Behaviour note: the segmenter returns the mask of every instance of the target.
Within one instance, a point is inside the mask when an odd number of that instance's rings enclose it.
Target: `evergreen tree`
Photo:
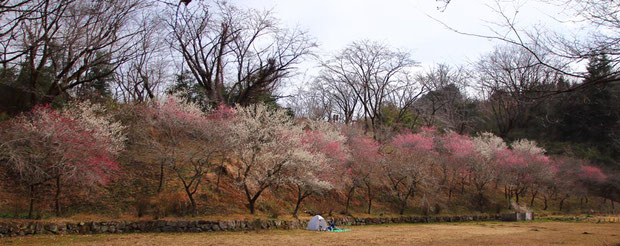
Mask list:
[[[620,151],[613,143],[617,140],[620,117],[620,84],[617,82],[590,86],[582,90],[579,90],[571,94],[567,99],[559,104],[559,111],[564,113],[560,123],[561,131],[561,135],[560,140],[573,142],[577,145],[585,146],[586,150],[581,154],[592,155],[588,157],[599,159],[594,161],[611,162],[619,156]],[[595,54],[591,58],[587,68],[588,75],[582,83],[594,83],[602,78],[610,77],[614,70],[606,54]]]
[[[112,94],[110,85],[114,79],[113,68],[112,64],[108,62],[105,62],[92,67],[86,72],[83,80],[88,82],[80,85],[76,90],[76,96],[83,99],[98,100],[111,98]],[[106,58],[104,54],[98,53],[97,55],[98,59],[103,59],[107,61],[110,58]]]

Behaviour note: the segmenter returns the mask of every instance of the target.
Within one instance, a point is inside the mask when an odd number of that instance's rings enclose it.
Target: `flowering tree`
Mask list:
[[[0,159],[7,160],[1,163],[25,185],[30,188],[30,198],[29,217],[32,217],[33,208],[35,200],[36,188],[49,181],[55,180],[56,191],[54,196],[56,214],[60,215],[60,206],[59,202],[63,183],[69,182],[89,186],[107,183],[113,171],[118,170],[118,166],[114,159],[124,147],[125,138],[122,132],[123,128],[120,124],[111,120],[101,106],[84,102],[70,105],[67,109],[61,111],[55,110],[48,106],[38,106],[28,113],[19,116],[9,121],[2,127],[0,137]]]
[[[558,163],[562,161],[557,158],[551,160],[550,165],[550,169],[548,175],[544,177],[538,181],[538,195],[542,198],[543,202],[543,210],[547,210],[549,206],[549,201],[554,198],[555,198],[558,193],[559,189],[559,183],[558,179],[560,170]],[[532,208],[533,204],[530,205]]]
[[[526,155],[529,165],[528,170],[528,174],[525,185],[527,186],[526,190],[529,188],[531,196],[529,204],[533,207],[536,198],[542,190],[549,186],[555,176],[557,171],[553,165],[553,162],[546,156],[542,152],[538,153],[535,151],[534,153],[530,152]],[[516,150],[518,151],[518,147]]]
[[[522,188],[515,190],[516,202],[519,203],[519,196],[524,194],[528,187],[532,190],[532,198],[529,204],[533,204],[533,200],[534,200],[538,191],[538,187],[543,182],[545,178],[552,174],[551,163],[550,159],[545,154],[545,150],[542,148],[537,146],[536,142],[523,139],[524,140],[519,140],[512,143],[512,147],[513,153],[520,156],[524,161],[521,165],[522,178],[519,180],[521,184]]]
[[[478,169],[477,157],[478,156],[475,150],[474,143],[470,137],[453,132],[449,132],[444,136],[439,139],[439,143],[438,150],[442,158],[440,158],[442,166],[443,176],[441,183],[447,185],[448,189],[448,199],[450,199],[455,188],[456,180],[461,179],[461,191],[463,192],[466,178],[471,175],[473,171]],[[451,173],[452,179],[448,179]],[[485,185],[481,183],[483,187]]]
[[[186,102],[175,96],[171,96],[160,102],[155,102],[147,108],[146,122],[150,128],[142,138],[143,144],[153,151],[153,155],[159,162],[160,170],[159,185],[157,191],[161,192],[163,188],[165,169],[170,168],[181,182],[192,207],[192,214],[197,214],[197,206],[194,198],[205,175],[212,170],[214,159],[224,160],[223,154],[226,144],[220,141],[226,131],[227,118],[232,117],[229,108],[221,107],[215,110],[210,110],[205,113],[197,104]]]
[[[383,160],[383,156],[380,152],[381,146],[377,141],[364,135],[359,129],[350,127],[345,130],[346,139],[346,145],[350,154],[350,158],[339,167],[339,171],[342,175],[341,183],[344,183],[346,194],[345,214],[347,214],[350,206],[350,202],[357,188],[365,186],[368,200],[368,207],[367,212],[370,214],[374,195],[373,185],[374,187],[380,178],[380,165]]]
[[[142,145],[147,147],[154,152],[152,154],[159,162],[160,173],[157,191],[159,193],[163,190],[165,177],[165,172],[167,167],[173,167],[179,157],[176,152],[184,149],[183,141],[189,139],[193,139],[201,134],[201,130],[207,128],[206,117],[200,108],[194,104],[185,102],[181,99],[175,96],[170,96],[163,100],[154,102],[146,108],[146,113],[144,118],[147,129],[141,140]]]
[[[423,129],[422,132],[415,134],[410,133],[402,134],[393,137],[390,143],[391,150],[387,151],[384,172],[388,179],[390,188],[397,198],[400,205],[400,214],[404,214],[409,198],[413,197],[420,186],[428,185],[433,180],[431,176],[432,168],[432,163],[438,153],[434,149],[434,129]]]
[[[286,179],[286,173],[294,160],[299,162],[299,159],[308,158],[307,153],[300,152],[302,130],[299,126],[294,126],[292,120],[284,109],[272,109],[264,104],[257,104],[246,107],[237,107],[234,111],[235,116],[230,123],[230,131],[226,139],[230,144],[230,151],[236,161],[233,174],[237,184],[245,194],[250,212],[254,215],[256,201],[265,190],[273,185],[285,183]]]
[[[538,181],[550,173],[551,169],[550,160],[544,154],[545,150],[537,146],[536,142],[523,139],[524,140],[518,140],[512,143],[512,149],[506,149],[500,152],[499,165],[502,174],[501,180],[505,186],[507,194],[507,200],[509,208],[512,206],[511,202],[513,195],[517,204],[520,202],[520,196],[524,195],[528,188],[537,189]],[[537,191],[534,191],[532,200],[535,198]]]
[[[297,152],[300,156],[294,160],[289,168],[288,181],[295,189],[297,194],[297,199],[293,215],[296,216],[302,202],[306,198],[314,194],[320,194],[333,188],[333,183],[337,177],[335,173],[336,167],[347,161],[348,156],[344,147],[345,138],[340,131],[330,123],[321,121],[309,121],[304,129],[301,141],[301,150]]]
[[[581,195],[580,203],[580,207],[583,207],[583,203],[585,198],[585,203],[588,203],[588,198],[590,189],[588,188],[598,185],[602,184],[607,179],[607,175],[603,173],[603,171],[598,167],[590,165],[584,165],[579,168],[578,174],[579,180],[583,187]]]
[[[562,211],[566,202],[570,197],[575,195],[580,196],[586,193],[586,183],[592,181],[597,182],[604,176],[599,176],[602,172],[599,173],[595,168],[590,170],[590,175],[586,170],[584,173],[584,166],[587,171],[589,164],[584,160],[568,157],[562,157],[554,160],[554,169],[556,173],[553,183],[551,197],[555,200],[559,200],[558,205],[558,209]],[[588,176],[593,179],[585,178]]]
[[[207,116],[217,127],[211,132],[216,133],[217,138],[221,139],[225,139],[225,135],[228,130],[228,123],[234,116],[234,109],[224,104],[220,105]],[[227,156],[227,150],[229,146],[226,141],[222,142],[218,142],[219,149],[225,151],[220,151],[219,164],[216,170],[217,172],[216,189],[220,193],[220,184],[221,178],[225,171],[224,163],[227,161],[230,161]]]
[[[475,159],[470,163],[470,170],[473,176],[473,180],[479,197],[479,206],[481,206],[484,199],[484,189],[487,184],[497,178],[498,170],[497,164],[502,156],[507,147],[503,139],[491,133],[485,132],[474,138],[472,140],[475,151],[474,156]]]
[[[590,183],[600,183],[606,180],[608,176],[604,174],[600,168],[594,166],[588,165],[584,165],[586,166],[581,166],[580,169],[579,177],[582,181]]]

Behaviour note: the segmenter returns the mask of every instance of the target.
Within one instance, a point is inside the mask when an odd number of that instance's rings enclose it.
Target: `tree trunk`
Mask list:
[[[249,187],[248,189],[247,185],[244,185],[244,189],[246,193],[246,196],[248,200],[248,207],[250,211],[250,212],[253,216],[255,213],[255,204],[258,199],[262,193],[265,189],[269,188],[269,186],[267,186],[261,187],[252,197],[250,194]]]
[[[442,167],[443,175],[442,179],[440,183],[442,185],[444,185],[446,183],[447,179],[448,171],[447,172],[447,167]]]
[[[192,216],[196,216],[197,214],[197,207],[194,197],[193,199],[193,194],[189,195],[188,193],[188,196],[190,200],[192,208]]]
[[[369,214],[371,214],[372,202],[372,198],[371,187],[368,183],[366,186],[367,186],[368,203],[368,207],[367,212]]]
[[[218,192],[220,192],[220,185],[221,175],[221,171],[218,170],[218,172],[216,184],[216,192],[220,193]]]
[[[57,177],[56,178],[56,186],[55,203],[55,213],[56,217],[59,217],[60,215],[60,204],[59,200],[61,191],[61,183],[60,176],[59,176]]]
[[[533,208],[535,199],[538,193],[538,191],[536,191],[532,190],[532,195],[530,203],[530,207]]]
[[[157,191],[158,195],[162,190],[163,186],[164,172],[164,165],[163,161],[160,165],[160,170],[159,185]]]
[[[298,187],[298,196],[295,209],[294,210],[293,215],[296,219],[297,217],[298,211],[301,206],[303,200],[311,195],[311,192],[302,192],[301,188]]]
[[[559,211],[562,211],[564,203],[564,201],[568,198],[565,196],[562,198],[561,199],[559,205]]]
[[[216,190],[219,194],[220,190],[220,186],[221,176],[223,175],[224,171],[224,156],[223,154],[221,161],[220,166],[219,166],[217,171],[218,171],[217,177]]]
[[[30,185],[30,201],[29,208],[28,219],[32,219],[33,212],[35,199],[35,185]]]
[[[518,205],[520,201],[519,197],[520,199],[520,191],[519,193],[518,189],[515,190],[515,196],[516,202]]]
[[[220,183],[221,177],[223,173],[223,168],[224,168],[222,164],[218,169],[217,179],[216,184],[216,190],[219,194],[220,190]]]
[[[512,191],[509,187],[507,190],[507,206],[508,204],[507,208],[510,209],[512,208],[511,202],[512,198]]]
[[[251,214],[254,215],[255,213],[255,201],[257,201],[253,199],[249,201],[248,204],[249,209]]]
[[[298,197],[298,200],[297,200],[295,208],[293,213],[293,217],[296,218],[297,218],[298,211],[299,209],[303,198]]]
[[[543,210],[547,210],[548,208],[548,199],[546,195],[544,197],[543,195],[544,201],[544,206]]]
[[[482,211],[483,211],[484,203],[483,205],[484,201],[484,194],[483,190],[478,190],[478,200],[479,210]]]
[[[190,201],[192,209],[191,214],[192,212],[192,216],[196,216],[197,214],[197,207],[194,197],[193,199],[194,192],[193,194],[190,190],[190,187],[186,186],[184,187],[187,195]]]
[[[404,212],[407,206],[407,200],[405,200],[401,202],[401,207],[399,213],[400,215],[404,215]]]
[[[354,193],[354,191],[356,187],[354,186],[352,186],[347,193],[347,197],[346,202],[344,214],[347,215],[349,212],[350,201]]]

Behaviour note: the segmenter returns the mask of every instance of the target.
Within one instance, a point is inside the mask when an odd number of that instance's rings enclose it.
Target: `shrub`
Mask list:
[[[258,210],[263,212],[264,213],[270,218],[276,219],[282,215],[282,211],[279,205],[274,202],[270,201],[265,201],[267,202],[262,202],[258,204]]]
[[[436,214],[437,215],[441,213],[442,208],[440,204],[435,204],[433,211],[435,215]]]
[[[137,199],[136,198],[135,206],[136,212],[138,217],[140,218],[149,213],[149,208],[150,210],[151,204],[150,199],[146,197],[141,197]]]
[[[172,215],[179,216],[183,216],[187,214],[191,211],[191,205],[185,198],[184,193],[174,192],[165,192],[158,195],[151,199],[152,211],[154,217],[157,218],[166,217]]]

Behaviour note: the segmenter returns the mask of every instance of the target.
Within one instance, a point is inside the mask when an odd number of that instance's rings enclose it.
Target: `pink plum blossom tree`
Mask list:
[[[533,189],[533,197],[529,204],[533,204],[532,200],[534,200],[537,192],[539,182],[547,175],[549,175],[551,170],[550,160],[545,154],[545,150],[542,148],[537,146],[536,142],[524,139],[515,141],[511,144],[512,150],[510,151],[505,151],[506,155],[501,164],[502,169],[506,175],[503,176],[505,185],[507,185],[509,193],[514,194],[516,203],[520,203],[520,197],[525,195],[528,188]]]
[[[390,150],[387,150],[385,165],[383,165],[385,174],[389,182],[389,186],[399,203],[400,208],[399,213],[404,214],[409,199],[412,198],[421,186],[428,186],[433,179],[432,174],[432,163],[436,158],[438,153],[434,151],[434,130],[423,129],[422,132],[415,134],[409,133],[396,135],[390,142]]]
[[[458,178],[461,182],[461,191],[463,192],[466,178],[471,175],[473,170],[477,170],[476,162],[479,155],[475,152],[474,143],[470,137],[453,132],[449,132],[444,136],[439,139],[438,151],[441,156],[442,175],[443,175],[441,183],[448,187],[448,198],[450,201]],[[450,180],[449,176],[453,176]]]
[[[32,217],[36,191],[37,187],[54,179],[56,188],[54,200],[56,216],[60,215],[60,199],[63,183],[69,183],[87,186],[107,183],[115,171],[119,169],[114,157],[123,150],[125,138],[122,127],[119,123],[112,121],[101,106],[87,102],[70,104],[65,110],[55,110],[48,105],[35,107],[29,112],[12,119],[4,124],[0,130],[0,159],[7,160],[1,163],[22,183],[30,189],[30,201],[28,217]]]
[[[153,156],[159,161],[160,171],[158,193],[163,190],[165,170],[170,168],[182,184],[185,192],[190,202],[193,216],[197,214],[197,205],[194,197],[203,181],[206,174],[211,172],[216,160],[224,162],[224,153],[226,149],[226,142],[221,141],[227,131],[227,123],[233,115],[230,108],[224,106],[205,112],[196,104],[183,100],[173,95],[161,101],[156,101],[147,108],[146,123],[150,127],[143,139],[143,144],[153,151]]]
[[[348,128],[345,132],[347,138],[346,145],[350,153],[350,159],[340,168],[343,175],[343,182],[345,183],[346,201],[344,214],[348,214],[351,200],[357,189],[362,187],[366,188],[366,193],[368,202],[367,213],[371,212],[374,195],[374,186],[376,186],[381,176],[380,166],[384,156],[380,153],[381,147],[380,143],[362,133],[361,129],[352,128]]]

